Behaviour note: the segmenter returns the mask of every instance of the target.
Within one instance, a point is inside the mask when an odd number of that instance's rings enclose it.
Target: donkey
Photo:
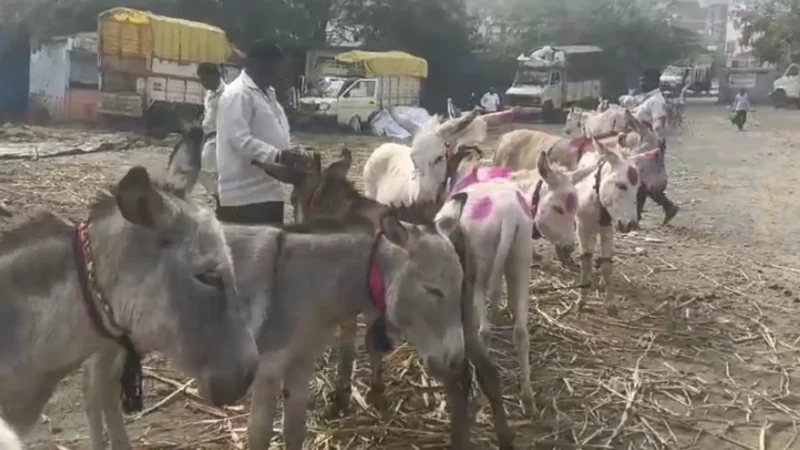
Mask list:
[[[576,185],[578,196],[577,230],[580,253],[580,284],[582,285],[581,296],[576,306],[580,308],[587,294],[592,275],[592,259],[598,237],[600,241],[600,257],[597,261],[601,271],[605,285],[605,295],[607,300],[613,299],[612,266],[614,227],[623,234],[637,228],[636,193],[641,183],[634,158],[628,158],[611,150],[599,141],[594,140],[593,144],[596,151],[588,154],[580,163],[580,167],[597,166],[594,177],[587,177]]]
[[[405,220],[419,221],[420,212],[427,208],[436,207],[434,202],[429,202],[410,210],[406,208],[394,209],[361,195],[346,177],[352,162],[352,157],[348,149],[343,149],[341,158],[322,170],[318,163],[314,169],[304,171],[273,164],[266,164],[261,167],[275,178],[294,186],[291,197],[296,219],[319,217],[360,217],[377,229],[379,218],[389,210],[393,210]],[[473,247],[462,227],[458,226],[450,236],[460,260],[464,276],[462,288],[461,311],[464,327],[464,333],[467,359],[474,365],[478,382],[489,399],[493,414],[493,419],[500,450],[509,450],[513,448],[513,434],[508,424],[504,407],[498,370],[478,333],[479,323],[472,305],[476,267]],[[451,416],[451,448],[468,448],[470,429],[465,391],[470,385],[469,367],[464,365],[461,374],[444,379]],[[355,354],[354,343],[357,326],[355,320],[341,327],[339,372],[330,413],[335,416],[348,412],[350,398],[352,371]],[[372,371],[372,381],[368,399],[375,405],[383,404],[383,387],[381,355],[368,333],[367,343]],[[466,154],[456,154],[447,163],[458,165],[458,160]]]
[[[565,135],[579,134],[589,136],[613,132],[618,133],[622,133],[630,131],[630,129],[624,113],[625,109],[617,108],[608,109],[601,111],[586,110],[576,107],[571,107],[567,115],[564,130]]]
[[[87,221],[74,226],[53,215],[41,216],[6,234],[0,243],[0,284],[5,285],[0,317],[0,414],[18,433],[25,434],[35,423],[58,382],[97,351],[126,349],[127,353],[122,380],[127,408],[141,408],[141,369],[138,354],[153,350],[164,354],[184,372],[198,379],[200,391],[216,405],[233,403],[245,394],[256,371],[258,355],[253,333],[246,328],[240,311],[231,300],[237,296],[232,261],[220,224],[209,210],[199,209],[185,200],[187,186],[173,179],[164,184],[153,183],[146,169],[139,166],[131,168],[110,194],[105,193],[91,206]]]
[[[363,172],[366,196],[385,204],[398,206],[413,204],[419,202],[435,201],[440,188],[445,181],[446,169],[446,160],[453,146],[457,144],[465,131],[479,114],[477,109],[462,117],[441,123],[439,117],[435,115],[424,127],[416,128],[408,121],[402,121],[401,125],[408,128],[414,136],[410,147],[396,143],[384,143],[372,152],[365,164]]]
[[[17,435],[0,416],[0,449],[5,450],[23,450],[23,448],[19,438]]]
[[[545,153],[540,153],[536,171],[521,171],[511,174],[492,174],[496,169],[480,169],[476,166],[454,183],[453,193],[464,192],[469,194],[466,208],[467,214],[462,215],[462,224],[478,255],[474,299],[475,306],[479,312],[479,333],[487,337],[490,328],[486,310],[486,299],[490,299],[495,313],[499,312],[502,277],[505,273],[510,308],[514,321],[513,337],[521,370],[521,382],[523,403],[528,413],[533,414],[534,395],[530,379],[528,316],[528,288],[531,278],[530,267],[533,252],[532,240],[543,236],[560,248],[572,249],[575,241],[575,217],[577,206],[576,183],[595,171],[595,167],[587,167],[570,174],[551,167]]]

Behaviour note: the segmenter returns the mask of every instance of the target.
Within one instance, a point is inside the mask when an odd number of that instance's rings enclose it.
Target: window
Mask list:
[[[800,75],[800,66],[796,65],[791,65],[787,71],[785,76],[796,76]]]
[[[343,96],[346,98],[372,98],[375,94],[376,84],[376,80],[360,80],[354,84],[350,90]]]
[[[552,72],[551,75],[551,85],[555,85],[561,82],[560,72]]]

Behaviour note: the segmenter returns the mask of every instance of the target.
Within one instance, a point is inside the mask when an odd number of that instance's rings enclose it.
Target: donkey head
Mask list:
[[[651,148],[655,148],[659,145],[660,139],[656,132],[647,124],[635,118],[628,109],[624,110],[625,115],[626,133],[620,134],[620,145],[624,147],[636,148],[644,144],[648,144]]]
[[[448,154],[455,150],[457,145],[469,130],[470,126],[479,114],[480,110],[476,109],[466,115],[440,123],[438,116],[434,116],[425,126],[416,131],[411,146],[411,158],[420,176],[426,180],[430,180],[430,184],[439,185],[444,182],[446,171],[445,159]]]
[[[605,162],[595,172],[595,182],[593,187],[599,195],[599,202],[609,214],[619,231],[625,233],[635,229],[638,223],[636,206],[637,202],[636,195],[641,182],[638,170],[634,161],[623,156],[610,149],[597,140],[593,139],[594,148]]]
[[[585,123],[585,118],[584,116],[585,112],[582,108],[576,107],[571,107],[567,115],[564,130],[565,135],[571,135],[574,131],[578,134],[583,133],[583,127]]]
[[[245,394],[255,372],[258,355],[254,339],[234,301],[237,294],[231,257],[221,226],[211,211],[195,207],[185,199],[187,184],[185,177],[171,177],[164,186],[153,183],[144,167],[133,167],[118,184],[113,197],[107,196],[94,207],[89,218],[89,233],[95,262],[97,280],[116,309],[120,326],[128,330],[134,343],[140,350],[161,352],[176,363],[184,372],[197,379],[204,394],[215,404],[232,403]]]
[[[392,231],[393,235],[406,235],[404,239],[389,239],[403,248],[392,253],[392,262],[398,270],[393,271],[394,275],[388,280],[387,317],[391,324],[399,328],[417,350],[423,359],[437,375],[448,375],[461,366],[464,358],[464,344],[461,290],[463,274],[459,259],[449,237],[457,230],[467,195],[463,193],[451,197],[437,213],[432,224],[419,226],[401,223],[391,212],[381,218],[381,227],[386,234],[390,230],[403,230],[403,232]]]
[[[540,152],[537,161],[537,172],[548,189],[542,189],[536,209],[535,225],[539,233],[558,248],[571,249],[575,242],[575,221],[578,204],[575,184],[596,170],[596,166],[583,167],[571,173],[552,166],[549,162],[546,152]]]

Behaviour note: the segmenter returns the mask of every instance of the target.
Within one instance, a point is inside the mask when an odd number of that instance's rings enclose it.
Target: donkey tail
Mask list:
[[[495,293],[494,289],[502,289],[501,283],[507,258],[510,253],[511,247],[518,232],[518,228],[513,221],[508,220],[504,220],[501,226],[499,241],[488,281],[489,293]]]

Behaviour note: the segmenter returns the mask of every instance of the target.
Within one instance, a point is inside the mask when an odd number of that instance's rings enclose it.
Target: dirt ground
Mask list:
[[[615,266],[620,295],[610,306],[594,298],[580,315],[565,312],[578,293],[572,290],[532,296],[530,325],[534,388],[537,392],[538,415],[524,416],[518,394],[518,371],[511,348],[510,317],[498,325],[491,347],[502,368],[506,406],[517,433],[517,448],[796,449],[800,398],[793,391],[800,372],[800,329],[794,326],[800,304],[800,229],[797,213],[800,113],[764,107],[752,113],[745,132],[735,131],[723,109],[709,104],[689,104],[684,130],[669,138],[668,161],[671,182],[667,193],[683,208],[670,226],[661,227],[662,211],[649,203],[642,231],[617,238]],[[37,208],[53,210],[75,221],[81,219],[94,191],[118,179],[134,163],[162,171],[170,147],[165,143],[149,144],[138,136],[67,129],[13,128],[0,129],[0,149],[13,146],[13,158],[0,163],[0,199],[13,216],[0,218],[3,230],[20,222]],[[320,362],[320,371],[312,382],[315,403],[309,407],[309,448],[445,448],[447,417],[441,394],[405,346],[387,359],[390,408],[382,414],[362,401],[367,391],[363,360],[359,360],[351,416],[330,421],[323,418],[333,370],[330,351]],[[184,392],[142,417],[131,417],[127,428],[136,448],[242,448],[247,407],[216,409]],[[44,411],[46,418],[28,439],[30,448],[87,448],[87,426],[82,407],[79,373],[65,380]],[[358,158],[351,176],[358,179],[364,159],[380,140],[370,137],[297,134],[294,139],[322,150],[336,150],[346,143]],[[154,406],[184,380],[159,359],[147,360],[146,409]],[[549,247],[541,247],[546,259],[533,266],[533,289],[572,285],[575,276],[556,266]],[[487,405],[481,402],[474,437],[478,448],[494,448]],[[102,142],[112,142],[117,151],[50,157],[51,152],[104,150]],[[532,126],[558,132],[559,127]],[[272,448],[283,448],[278,438]]]

